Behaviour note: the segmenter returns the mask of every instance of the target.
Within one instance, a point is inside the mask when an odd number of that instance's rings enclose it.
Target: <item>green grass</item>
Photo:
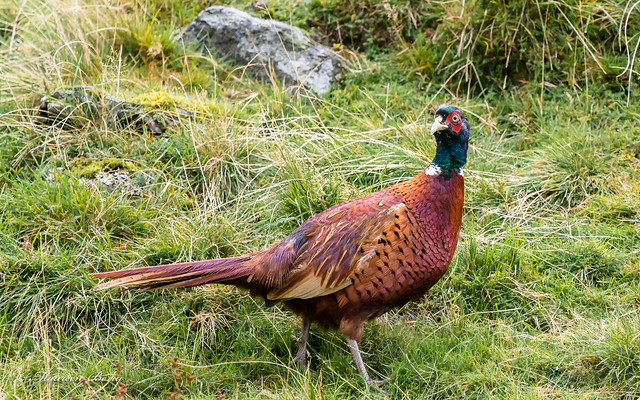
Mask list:
[[[268,15],[308,29],[328,44],[355,56],[346,75],[325,98],[310,102],[283,94],[281,88],[251,81],[238,70],[211,57],[184,51],[172,43],[176,31],[213,2],[135,0],[126,3],[10,0],[0,5],[0,398],[123,398],[124,391],[135,398],[384,398],[380,393],[364,388],[341,334],[311,329],[309,368],[297,369],[291,363],[300,321],[278,306],[269,308],[236,289],[219,286],[164,292],[92,291],[91,272],[235,255],[260,249],[283,237],[305,219],[335,204],[371,192],[418,174],[434,155],[435,145],[429,131],[434,107],[445,102],[459,106],[472,123],[462,234],[450,271],[424,300],[389,313],[366,325],[360,349],[374,377],[389,377],[387,398],[628,399],[640,397],[640,119],[639,64],[633,52],[640,38],[640,9],[624,2],[519,1],[270,1],[267,11],[252,10],[248,1],[226,2],[259,16]],[[102,114],[65,125],[43,125],[37,115],[38,99],[61,86],[80,84],[170,112],[177,106],[196,113],[176,130],[154,136],[114,125]],[[86,181],[102,171],[128,171],[137,195],[91,187]]]

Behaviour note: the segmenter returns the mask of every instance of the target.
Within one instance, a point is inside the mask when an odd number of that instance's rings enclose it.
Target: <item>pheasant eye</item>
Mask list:
[[[452,121],[455,123],[459,122],[460,118],[457,114],[454,114],[452,117]]]

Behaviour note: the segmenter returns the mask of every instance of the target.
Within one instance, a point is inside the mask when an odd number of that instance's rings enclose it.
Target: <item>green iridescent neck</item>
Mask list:
[[[467,148],[468,146],[466,142],[461,142],[447,135],[437,135],[436,138],[437,145],[436,154],[431,164],[438,166],[443,171],[448,171],[453,170],[459,172],[466,163],[467,155]]]

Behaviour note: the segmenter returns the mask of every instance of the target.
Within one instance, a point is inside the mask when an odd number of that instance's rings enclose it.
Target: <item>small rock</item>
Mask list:
[[[50,186],[54,186],[59,179],[71,179],[89,188],[108,193],[121,193],[125,195],[141,197],[151,194],[150,189],[156,181],[156,176],[148,171],[139,171],[131,161],[113,158],[108,158],[97,160],[78,158],[71,161],[69,167],[50,167],[43,171],[43,177]]]
[[[230,7],[220,6],[213,6],[202,11],[194,21],[186,27],[178,41],[188,45],[194,44],[206,54],[210,51],[239,66],[246,66],[256,77],[267,80],[274,75],[289,90],[307,89],[320,95],[327,93],[332,83],[336,81],[343,68],[343,58],[326,46],[313,43],[303,30],[285,23],[253,17],[242,11]]]
[[[180,117],[192,117],[192,113],[186,110],[178,109],[173,113],[161,110],[155,110],[141,104],[125,101],[106,94],[101,93],[91,86],[74,86],[76,87],[58,89],[50,95],[43,96],[40,101],[40,116],[48,123],[60,122],[68,126],[81,126],[88,121],[97,119],[101,113],[106,113],[109,122],[126,126],[138,131],[159,134],[178,127]]]
[[[111,192],[118,186],[129,183],[131,179],[128,172],[124,171],[114,171],[112,172],[98,172],[95,177],[95,180],[101,184],[107,191],[107,192]]]
[[[128,171],[114,170],[116,171],[100,171],[92,178],[80,178],[80,181],[84,183],[87,186],[97,189],[101,189],[109,193],[113,193],[114,191],[131,196],[143,196],[145,192],[142,187],[139,186],[134,183],[130,174]]]
[[[66,89],[59,89],[53,92],[51,95],[43,96],[40,101],[40,115],[47,119],[65,121],[66,123],[73,124],[85,122],[89,119],[93,119],[97,117],[100,109],[103,107],[102,100],[93,87],[87,86],[77,86]]]

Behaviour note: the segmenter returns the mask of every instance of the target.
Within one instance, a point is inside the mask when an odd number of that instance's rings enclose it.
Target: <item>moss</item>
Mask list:
[[[112,158],[109,158],[100,160],[82,159],[77,159],[72,162],[71,174],[77,177],[90,179],[95,177],[97,173],[104,171],[112,171],[116,170],[132,172],[136,171],[136,166],[133,162]]]
[[[185,108],[187,104],[184,99],[174,96],[164,91],[155,91],[151,92],[143,93],[132,98],[131,102],[138,103],[144,106],[148,106],[154,108],[165,109],[165,110],[177,108]]]

